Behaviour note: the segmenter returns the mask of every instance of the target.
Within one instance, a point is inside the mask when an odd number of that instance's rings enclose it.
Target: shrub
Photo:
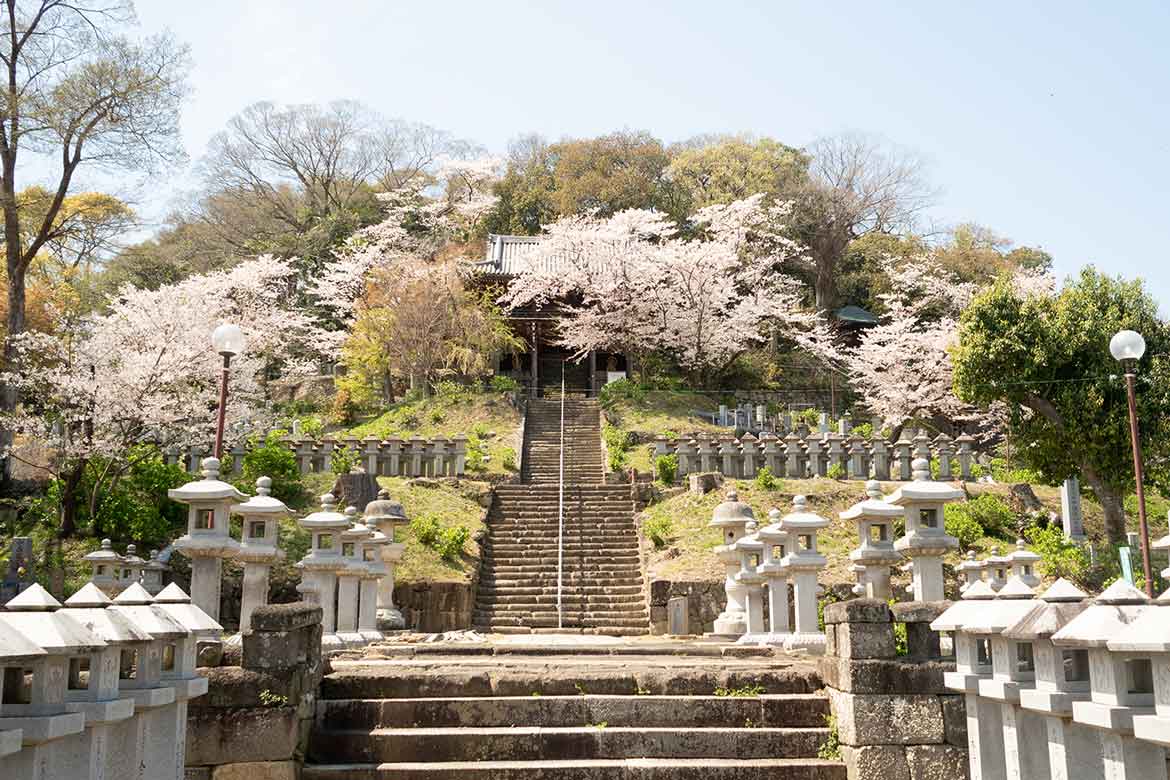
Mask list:
[[[341,388],[335,394],[330,410],[330,418],[336,425],[351,425],[355,420],[359,410],[358,406],[348,390]]]
[[[508,447],[501,450],[501,464],[504,469],[510,471],[516,471],[518,467],[516,458],[517,456],[515,449]]]
[[[621,401],[627,401],[637,404],[643,403],[647,396],[648,389],[629,379],[623,379],[605,384],[599,394],[599,404],[606,409],[612,408],[615,404]]]
[[[428,418],[431,423],[437,425],[442,423],[445,418],[445,413],[443,409],[439,408],[434,408],[429,412]]]
[[[470,536],[469,528],[462,526],[453,526],[440,532],[435,548],[443,560],[453,563],[458,561],[462,556],[466,543]]]
[[[445,404],[455,404],[469,399],[472,393],[468,387],[457,382],[446,380],[437,383],[434,387],[434,394],[437,400]]]
[[[481,471],[485,469],[485,464],[486,446],[477,434],[473,433],[467,437],[466,452],[466,469],[473,471]]]
[[[249,443],[249,447],[243,458],[242,473],[235,485],[248,494],[254,491],[256,479],[264,475],[272,480],[271,495],[291,506],[298,505],[304,501],[305,493],[296,456],[281,439],[285,435],[285,431],[278,430],[270,432],[265,438],[254,437]]]
[[[944,525],[946,533],[956,538],[963,552],[973,548],[985,535],[982,527],[972,514],[968,511],[964,511],[965,504],[947,504],[944,511]]]
[[[608,464],[610,471],[620,471],[624,469],[629,461],[627,455],[632,443],[632,437],[629,432],[615,426],[605,424],[602,430],[603,438],[605,442],[608,455]]]
[[[442,530],[441,525],[436,517],[429,515],[420,515],[410,521],[410,530],[421,545],[430,548],[435,548],[438,543]]]
[[[980,530],[982,536],[989,536],[1012,542],[1016,539],[1016,516],[1008,505],[998,496],[991,494],[983,494],[972,500],[947,506],[944,511],[944,526],[950,534],[952,527],[963,529],[970,539],[976,525]]]
[[[774,490],[777,486],[777,481],[769,467],[765,466],[759,469],[755,478],[756,485],[761,489],[769,491]]]
[[[817,752],[817,757],[822,760],[829,761],[840,761],[842,757],[840,748],[839,731],[836,718],[831,713],[825,716],[828,733],[826,741],[819,746]]]
[[[656,480],[665,485],[672,485],[676,480],[678,468],[678,460],[677,455],[671,454],[659,456],[655,461]]]
[[[331,472],[336,475],[346,474],[353,470],[354,467],[358,465],[361,459],[361,454],[356,448],[352,449],[344,446],[334,448],[331,459]]]
[[[839,463],[833,463],[827,468],[826,473],[827,478],[837,480],[843,480],[846,476],[846,469]]]
[[[486,423],[481,421],[474,424],[471,432],[480,438],[486,438],[489,431],[489,427]]]
[[[1061,527],[1057,525],[1049,525],[1045,527],[1033,526],[1024,530],[1024,535],[1032,550],[1044,558],[1038,565],[1046,576],[1054,578],[1064,577],[1086,591],[1095,592],[1116,575],[1120,567],[1118,557],[1107,552],[1098,555],[1098,564],[1093,566],[1087,547],[1076,544],[1066,538]]]
[[[647,539],[651,541],[656,549],[660,550],[665,548],[673,536],[673,524],[669,517],[663,516],[655,516],[650,518],[643,523],[643,532]]]
[[[992,476],[995,481],[1003,483],[1017,483],[1044,484],[1045,480],[1039,473],[1029,469],[1014,467],[1006,458],[992,458],[990,466]]]
[[[864,422],[853,427],[852,433],[866,439],[872,438],[873,434],[873,426],[871,422]]]
[[[512,377],[498,375],[491,377],[490,386],[492,391],[501,393],[518,391],[520,388],[519,382]]]

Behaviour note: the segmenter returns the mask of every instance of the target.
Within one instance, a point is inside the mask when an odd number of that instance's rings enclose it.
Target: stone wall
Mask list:
[[[433,633],[456,630],[470,629],[472,624],[472,612],[475,601],[474,584],[465,582],[407,582],[395,584],[394,601],[404,616],[406,630]]]
[[[943,675],[955,666],[941,657],[938,634],[928,626],[950,603],[909,602],[895,605],[893,611],[883,600],[855,599],[825,606],[824,612],[827,647],[820,666],[838,732],[841,752],[851,780],[957,780],[968,777],[966,714],[962,697],[952,693],[944,686]],[[906,624],[906,655],[897,654],[894,622]]]
[[[714,631],[714,621],[721,612],[726,599],[722,580],[717,581],[675,581],[658,579],[650,582],[650,609],[651,633],[657,635],[666,633],[668,629],[667,620],[667,602],[672,598],[681,596],[688,598],[689,629],[691,634],[700,634]]]
[[[186,780],[230,780],[237,777],[252,780],[295,780],[303,763],[319,685],[327,669],[321,653],[321,607],[300,603],[260,606],[252,614],[252,632],[243,637],[242,649],[225,651],[225,658],[236,657],[240,665],[213,667],[199,670],[209,681],[208,695],[192,702],[187,719]]]

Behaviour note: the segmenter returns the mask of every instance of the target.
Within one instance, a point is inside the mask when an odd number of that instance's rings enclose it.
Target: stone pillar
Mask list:
[[[911,453],[913,444],[907,437],[906,431],[903,431],[903,435],[894,443],[895,479],[902,481],[909,481],[912,477],[912,460]]]
[[[934,442],[937,450],[939,462],[939,479],[945,481],[950,481],[953,477],[953,464],[954,452],[952,439],[944,433],[940,433]]]
[[[708,439],[700,439],[698,448],[702,472],[714,472],[720,470],[717,464],[716,453],[713,440]]]
[[[795,479],[803,478],[806,472],[803,467],[802,460],[802,451],[801,440],[799,436],[795,431],[791,431],[785,436],[786,454],[786,466],[785,473],[787,477]]]
[[[401,558],[405,549],[405,543],[394,543],[395,528],[400,525],[404,525],[409,521],[401,504],[391,499],[388,491],[381,490],[377,500],[367,505],[364,515],[367,526],[373,525],[385,538],[385,543],[379,545],[379,552],[385,572],[378,580],[377,591],[376,626],[379,631],[399,630],[405,627],[403,615],[395,605],[393,597],[395,565]]]
[[[365,541],[371,537],[373,532],[363,523],[359,522],[356,508],[351,506],[346,508],[344,515],[351,525],[340,533],[342,551],[341,560],[344,565],[338,569],[337,602],[337,634],[340,641],[347,646],[361,646],[365,641],[358,630],[358,621],[361,580],[369,571],[364,562],[363,550]]]
[[[958,447],[957,458],[959,463],[960,477],[964,482],[973,480],[973,446],[975,439],[967,433],[962,433],[955,441]]]
[[[784,561],[790,541],[789,532],[783,527],[782,516],[778,509],[774,508],[769,512],[769,524],[757,532],[757,537],[763,545],[763,559],[757,570],[759,574],[765,577],[769,600],[768,625],[768,633],[760,643],[776,646],[784,646],[791,634],[789,615],[789,602],[787,571]]]
[[[1079,480],[1075,477],[1066,478],[1061,487],[1062,522],[1065,536],[1072,541],[1082,542],[1086,539],[1083,527],[1083,518],[1079,485]]]
[[[445,475],[446,442],[442,439],[436,438],[431,442],[430,449],[430,457],[432,465],[432,476],[437,477],[441,477]]]
[[[848,451],[849,459],[848,477],[854,479],[868,479],[869,475],[869,469],[867,459],[867,452],[865,447],[864,440],[859,436],[855,435],[850,438]]]
[[[710,526],[720,530],[723,543],[714,549],[725,570],[725,584],[726,606],[715,622],[714,635],[736,639],[747,631],[746,587],[737,580],[736,576],[741,568],[741,559],[734,545],[744,535],[748,521],[754,521],[754,515],[750,506],[738,500],[737,492],[733,489],[727,492],[725,501],[716,506]]]
[[[890,464],[889,455],[886,442],[879,435],[875,433],[871,443],[872,449],[873,478],[880,481],[888,481],[890,478]]]
[[[736,478],[741,476],[739,465],[741,457],[737,441],[732,437],[725,437],[722,441],[719,449],[719,453],[721,458],[721,470],[724,475],[731,478]]]
[[[307,474],[312,472],[313,456],[313,443],[308,439],[297,441],[296,454],[299,469],[302,474]]]
[[[316,602],[322,609],[322,619],[323,645],[336,648],[342,644],[336,635],[337,625],[336,599],[337,591],[337,572],[346,565],[341,559],[340,533],[349,528],[350,523],[344,515],[336,511],[336,498],[327,492],[321,498],[321,510],[300,519],[299,524],[313,535],[310,551],[296,566],[302,570],[302,580],[307,591],[315,594]]]
[[[678,460],[678,476],[681,478],[694,471],[702,470],[691,465],[696,452],[696,446],[694,442],[689,440],[682,436],[677,443],[676,451]]]
[[[424,471],[422,458],[426,443],[421,437],[414,436],[409,441],[409,461],[410,465],[408,475],[413,477],[424,476]]]
[[[814,436],[810,436],[806,441],[806,449],[808,468],[808,475],[813,478],[826,476],[827,469],[822,453],[822,446],[820,440]]]
[[[397,437],[391,436],[384,442],[384,446],[388,453],[389,463],[387,470],[385,474],[389,476],[398,476],[403,474],[404,470],[401,463],[402,448],[403,444],[402,440]]]
[[[741,438],[743,469],[742,475],[746,480],[755,477],[757,472],[757,457],[758,453],[757,440],[749,431]]]
[[[381,440],[377,437],[373,436],[368,436],[363,440],[363,449],[365,457],[365,467],[367,473],[376,477],[381,474],[380,461]]]
[[[779,441],[774,433],[766,433],[761,437],[762,449],[762,459],[764,464],[775,477],[783,477],[785,474],[783,454],[782,450],[783,444]]]
[[[793,501],[793,510],[782,518],[781,525],[788,533],[787,551],[783,563],[793,588],[794,618],[794,633],[786,640],[785,647],[790,650],[805,650],[814,655],[824,653],[825,635],[819,630],[817,572],[827,566],[827,561],[817,548],[817,532],[830,524],[828,520],[810,511],[805,496],[797,494]]]

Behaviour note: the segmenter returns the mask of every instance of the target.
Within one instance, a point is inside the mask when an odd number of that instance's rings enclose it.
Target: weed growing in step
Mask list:
[[[286,696],[274,693],[268,689],[262,689],[258,696],[260,704],[265,707],[282,707],[288,705],[288,700]]]
[[[734,688],[729,688],[717,687],[714,694],[719,697],[728,697],[745,698],[756,697],[766,692],[765,686],[758,684],[752,684]]]
[[[586,724],[591,728],[595,728],[599,730],[602,730],[606,728],[608,724],[607,721],[603,721],[593,724]]]
[[[541,697],[542,693],[539,691],[534,691],[529,694],[533,697]]]
[[[584,696],[588,694],[582,684],[578,682],[574,684],[576,690],[579,695]]]
[[[635,684],[635,695],[644,696],[651,695],[651,691],[647,688],[642,687],[639,685]]]
[[[817,753],[818,758],[825,760],[837,761],[841,760],[841,755],[837,722],[836,717],[830,714],[826,716],[826,725],[829,731],[826,741],[819,746]]]

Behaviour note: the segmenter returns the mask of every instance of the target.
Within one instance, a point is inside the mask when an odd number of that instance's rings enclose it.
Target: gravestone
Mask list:
[[[689,625],[689,599],[685,596],[678,596],[668,599],[667,606],[668,633],[672,635],[686,635],[690,634]]]
[[[8,568],[6,574],[0,584],[0,604],[6,603],[28,587],[33,583],[32,562],[33,549],[31,537],[16,537],[12,540]]]
[[[1075,477],[1070,477],[1064,481],[1061,490],[1062,524],[1065,536],[1070,539],[1079,541],[1085,538],[1083,527],[1083,518],[1079,488],[1079,480]]]

